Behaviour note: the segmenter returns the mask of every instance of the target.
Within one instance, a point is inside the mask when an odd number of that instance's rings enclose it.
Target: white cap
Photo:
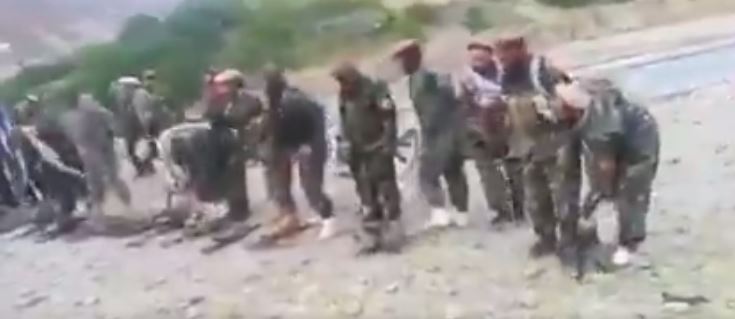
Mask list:
[[[215,83],[222,83],[229,82],[234,80],[243,79],[243,74],[239,71],[235,69],[227,69],[215,75],[214,80]]]
[[[141,81],[138,78],[130,76],[125,76],[127,77],[122,77],[117,80],[117,82],[120,84],[131,85],[141,85]]]

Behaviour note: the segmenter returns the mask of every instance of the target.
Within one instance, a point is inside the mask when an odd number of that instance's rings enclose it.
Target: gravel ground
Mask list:
[[[428,318],[735,318],[735,254],[732,249],[735,233],[726,230],[735,223],[735,200],[728,191],[735,188],[735,145],[730,137],[735,86],[727,83],[650,106],[660,123],[663,143],[662,163],[656,184],[654,204],[650,213],[650,236],[633,266],[613,273],[590,276],[584,284],[577,284],[555,259],[530,260],[525,253],[534,236],[527,225],[498,231],[487,227],[489,216],[478,191],[474,170],[468,166],[473,188],[472,227],[418,236],[401,254],[359,258],[353,256],[353,242],[349,234],[324,242],[317,242],[313,231],[285,246],[269,250],[252,250],[244,242],[210,255],[199,253],[206,240],[182,241],[178,233],[149,237],[137,235],[120,238],[111,236],[73,237],[47,242],[5,235],[0,240],[0,318]],[[335,198],[337,211],[346,231],[354,224],[355,201],[350,180],[335,178],[328,183],[328,190]],[[135,181],[136,211],[115,214],[129,216],[144,216],[160,204],[160,178]],[[414,230],[428,211],[409,193],[404,202],[407,224]],[[601,214],[603,238],[613,238],[614,216],[607,207]],[[662,294],[705,298],[703,303],[666,302]],[[254,198],[262,198],[258,174],[251,174]],[[269,207],[260,201],[254,206],[261,216],[266,215]]]

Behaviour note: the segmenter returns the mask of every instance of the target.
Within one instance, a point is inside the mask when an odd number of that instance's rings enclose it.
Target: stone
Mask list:
[[[27,296],[22,297],[16,302],[15,307],[19,309],[26,309],[34,307],[48,300],[48,296],[42,295],[38,295],[34,293]]]
[[[197,319],[202,317],[202,314],[200,310],[195,306],[190,306],[186,308],[185,313],[185,318],[188,319]]]
[[[92,306],[99,304],[100,301],[98,297],[92,296],[91,296],[84,298],[79,305],[87,307]]]
[[[677,165],[681,163],[681,158],[677,157],[676,157],[666,160],[666,164],[672,166]]]
[[[528,280],[535,280],[541,277],[546,273],[546,269],[539,267],[532,267],[527,269],[524,273],[524,277]]]
[[[399,283],[393,283],[391,284],[385,288],[385,292],[389,294],[394,294],[398,292],[399,290]]]
[[[187,300],[187,306],[195,306],[200,304],[204,302],[207,299],[203,296],[193,296]]]
[[[686,312],[691,307],[690,304],[683,302],[669,302],[664,304],[664,308],[665,310],[670,312],[679,313]]]
[[[434,274],[434,273],[438,273],[442,270],[440,266],[438,266],[434,265],[426,269],[426,272]]]

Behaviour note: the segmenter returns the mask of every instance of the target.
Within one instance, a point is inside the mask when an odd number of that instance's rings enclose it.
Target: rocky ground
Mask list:
[[[150,236],[143,234],[78,235],[47,242],[8,233],[0,241],[0,318],[417,318],[735,318],[735,254],[732,249],[735,234],[727,230],[735,223],[735,199],[728,193],[735,185],[735,147],[730,136],[735,84],[726,82],[684,96],[649,105],[661,124],[663,145],[662,161],[649,220],[650,237],[632,266],[613,273],[590,276],[583,284],[576,283],[555,259],[531,260],[525,253],[533,238],[528,225],[498,231],[488,228],[488,217],[472,167],[467,168],[473,178],[472,226],[468,229],[417,235],[401,254],[355,258],[349,229],[354,223],[355,200],[350,181],[334,177],[328,184],[347,234],[332,240],[318,243],[313,232],[274,250],[254,250],[244,242],[207,256],[199,252],[207,240],[183,240],[178,233]],[[160,178],[135,181],[136,208],[134,212],[116,210],[116,216],[144,216],[161,203]],[[412,234],[426,214],[425,206],[408,191],[404,203],[407,224]],[[251,182],[259,218],[268,213],[256,171]],[[601,212],[603,238],[613,238],[614,216],[608,207]],[[584,44],[567,45],[569,55],[579,52]],[[671,297],[694,297],[690,302],[672,301]],[[671,32],[658,30],[662,38]]]

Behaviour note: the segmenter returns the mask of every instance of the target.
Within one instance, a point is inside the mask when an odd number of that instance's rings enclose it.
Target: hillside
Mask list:
[[[5,43],[12,51],[4,50],[0,52],[0,77],[7,76],[20,61],[31,61],[68,53],[81,44],[106,40],[115,35],[123,21],[129,16],[142,12],[155,15],[163,15],[181,0],[66,0],[2,0],[0,4],[0,44]]]

